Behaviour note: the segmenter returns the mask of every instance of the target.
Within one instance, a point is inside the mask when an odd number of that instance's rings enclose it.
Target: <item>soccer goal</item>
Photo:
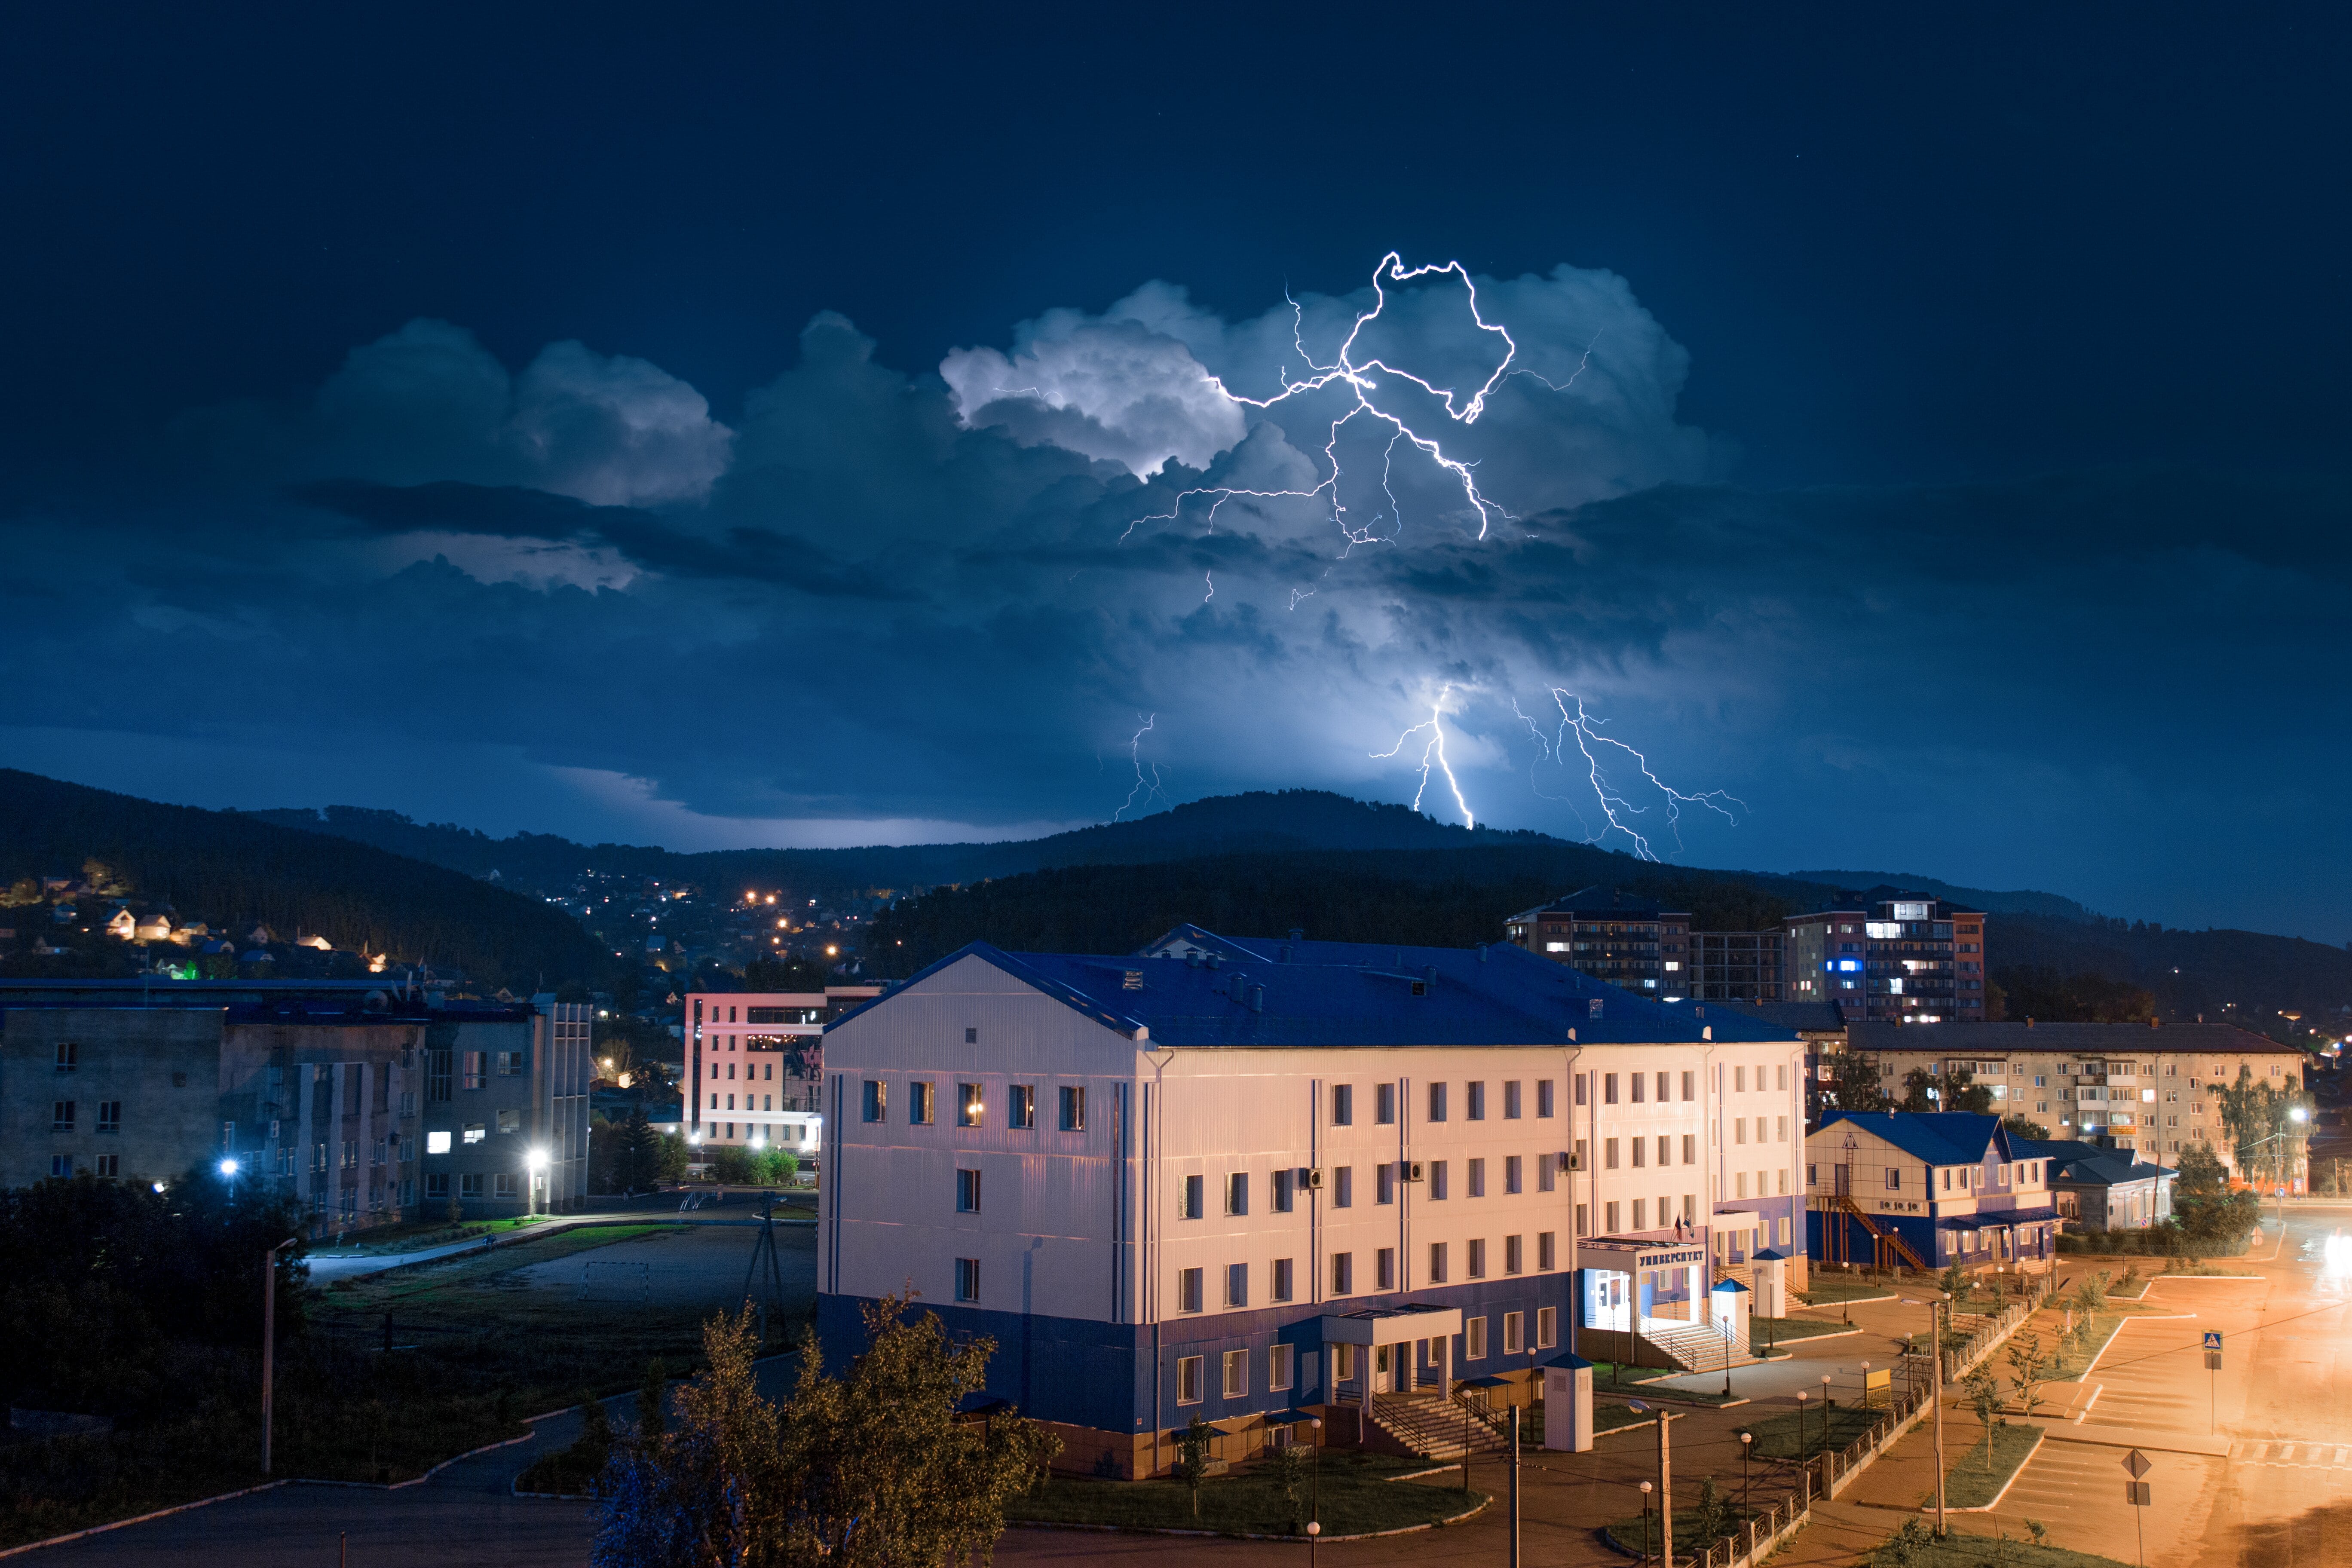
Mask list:
[[[644,1262],[606,1261],[593,1260],[584,1263],[578,1300],[644,1301],[650,1299],[650,1268]]]

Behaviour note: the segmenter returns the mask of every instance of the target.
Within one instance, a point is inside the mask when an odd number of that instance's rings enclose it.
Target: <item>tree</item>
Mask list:
[[[756,1152],[752,1161],[752,1180],[761,1184],[781,1185],[790,1182],[799,1170],[799,1158],[791,1151],[770,1146]]]
[[[2302,1163],[2310,1124],[2311,1098],[2304,1093],[2253,1079],[2250,1068],[2242,1065],[2236,1081],[2220,1090],[2220,1117],[2231,1146],[2233,1162],[2242,1177],[2263,1185],[2286,1185]]]
[[[1948,1075],[1933,1075],[1926,1068],[1915,1068],[1906,1074],[1904,1081],[1905,1095],[1898,1108],[1906,1111],[1923,1113],[1942,1110],[1990,1115],[1993,1104],[1990,1086],[1977,1084],[1970,1070],[1958,1068]]]
[[[1986,1464],[1989,1474],[1992,1468],[1992,1437],[1995,1427],[1994,1417],[2000,1407],[2000,1396],[1997,1381],[1989,1368],[1979,1363],[1960,1380],[1965,1400],[1975,1411],[1985,1433]]]
[[[761,954],[748,961],[741,973],[742,989],[751,992],[822,994],[828,982],[828,973],[823,964],[800,958]]]
[[[1192,1517],[1199,1518],[1201,1489],[1205,1479],[1210,1446],[1216,1433],[1195,1413],[1187,1427],[1177,1437],[1179,1455],[1177,1472],[1188,1489]]]
[[[2252,1229],[2259,1211],[2259,1196],[2248,1189],[2231,1190],[2227,1169],[2209,1144],[2200,1142],[2189,1145],[2178,1158],[2173,1199],[2174,1219],[2192,1259],[2203,1249],[2219,1250],[2233,1247]]]
[[[648,1191],[664,1180],[662,1139],[654,1130],[642,1105],[635,1107],[616,1130],[613,1180],[619,1190],[633,1192]]]
[[[1882,1110],[1887,1104],[1877,1061],[1864,1053],[1849,1050],[1832,1053],[1827,1058],[1832,1076],[1822,1098],[1834,1108],[1855,1111]]]
[[[713,1320],[703,1330],[707,1370],[679,1393],[677,1428],[647,1436],[641,1430],[618,1446],[606,1480],[607,1511],[591,1556],[597,1568],[894,1568],[900,1564],[944,1564],[991,1550],[1003,1531],[1004,1502],[1033,1486],[1059,1450],[1059,1441],[1018,1415],[999,1415],[978,1426],[960,1415],[961,1402],[982,1389],[994,1342],[985,1337],[952,1343],[935,1313],[910,1314],[904,1298],[887,1298],[865,1307],[868,1350],[840,1377],[827,1371],[814,1332],[803,1340],[793,1394],[781,1407],[759,1395],[752,1363],[759,1346],[753,1312]]]
[[[648,1361],[643,1373],[636,1402],[637,1420],[636,1436],[639,1442],[650,1442],[659,1437],[667,1429],[667,1371],[662,1358],[655,1357]]]
[[[751,1151],[742,1144],[712,1144],[707,1149],[706,1157],[715,1181],[728,1184],[751,1184],[755,1179]]]
[[[1291,1508],[1293,1533],[1299,1531],[1298,1511],[1303,1502],[1308,1475],[1310,1453],[1307,1446],[1297,1443],[1287,1443],[1271,1450],[1269,1458],[1276,1488]]]
[[[2011,1114],[2003,1118],[2002,1125],[2011,1137],[2039,1142],[2049,1142],[2049,1132],[2047,1127],[2021,1114]]]
[[[1698,1491],[1696,1510],[1697,1540],[1694,1544],[1704,1547],[1728,1534],[1732,1524],[1732,1509],[1721,1493],[1712,1475],[1703,1479]]]
[[[2087,971],[2062,977],[2057,970],[2042,964],[2004,967],[1995,977],[2003,995],[2006,1016],[2012,1019],[2032,1018],[2047,1022],[2142,1023],[2158,1014],[2154,996],[2144,989]]]
[[[2021,1331],[2012,1338],[2005,1352],[2011,1370],[2011,1384],[2025,1419],[2032,1420],[2042,1399],[2040,1389],[2050,1374],[2051,1363],[2038,1334]]]

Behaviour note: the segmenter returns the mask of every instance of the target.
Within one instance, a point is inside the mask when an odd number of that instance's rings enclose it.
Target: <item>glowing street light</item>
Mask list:
[[[527,1199],[527,1217],[536,1216],[536,1202],[544,1173],[549,1162],[549,1157],[544,1148],[533,1148],[527,1153],[526,1162],[529,1172],[530,1191]]]
[[[239,1163],[234,1157],[222,1159],[217,1165],[218,1172],[224,1178],[233,1178],[240,1169]]]

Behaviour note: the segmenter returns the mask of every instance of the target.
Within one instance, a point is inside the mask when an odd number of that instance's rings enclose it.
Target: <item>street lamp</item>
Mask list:
[[[1872,1408],[1871,1386],[1870,1376],[1871,1363],[1866,1360],[1860,1364],[1863,1375],[1864,1407],[1866,1412]]]
[[[227,1185],[230,1201],[234,1202],[236,1188],[236,1178],[240,1169],[239,1162],[233,1157],[226,1157],[219,1161],[216,1169]]]
[[[1747,1509],[1750,1504],[1752,1497],[1752,1471],[1749,1462],[1751,1458],[1754,1436],[1751,1431],[1742,1430],[1738,1435],[1741,1446],[1742,1462],[1742,1509]]]
[[[1318,1417],[1311,1419],[1310,1427],[1314,1434],[1315,1454],[1313,1467],[1311,1515],[1307,1529],[1310,1545],[1310,1565],[1314,1563],[1317,1539],[1322,1531],[1319,1521],[1319,1458],[1321,1447],[1322,1418]]]
[[[274,1415],[274,1338],[277,1256],[284,1247],[297,1244],[299,1237],[290,1237],[266,1251],[264,1274],[265,1301],[261,1379],[261,1398],[263,1405],[263,1424],[261,1438],[261,1468],[266,1477],[271,1471]]]
[[[1800,1425],[1799,1433],[1799,1447],[1801,1463],[1803,1456],[1803,1442],[1807,1433],[1807,1424],[1805,1418],[1805,1409],[1809,1395],[1809,1392],[1801,1389],[1797,1392],[1795,1396],[1799,1405]]]
[[[548,1163],[548,1154],[543,1148],[533,1148],[527,1155],[530,1187],[527,1198],[527,1217],[534,1217],[536,1214],[536,1202],[541,1181],[541,1175]]]
[[[1643,1563],[1648,1563],[1650,1557],[1650,1515],[1651,1499],[1654,1489],[1652,1481],[1644,1480],[1639,1484],[1643,1497],[1643,1541],[1642,1558]]]
[[[1937,1497],[1937,1539],[1943,1539],[1947,1533],[1945,1459],[1942,1400],[1942,1297],[1935,1297],[1923,1302],[1902,1298],[1899,1304],[1914,1306],[1927,1305],[1931,1312],[1929,1352],[1931,1369],[1931,1401],[1934,1421],[1934,1444]]]

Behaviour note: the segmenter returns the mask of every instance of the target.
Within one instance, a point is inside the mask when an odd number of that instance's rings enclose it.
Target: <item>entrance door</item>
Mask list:
[[[1378,1345],[1374,1351],[1373,1389],[1375,1393],[1394,1393],[1395,1387],[1396,1345]]]
[[[1853,1184],[1853,1166],[1848,1163],[1840,1163],[1833,1166],[1833,1189],[1835,1196],[1843,1197],[1850,1195]]]

